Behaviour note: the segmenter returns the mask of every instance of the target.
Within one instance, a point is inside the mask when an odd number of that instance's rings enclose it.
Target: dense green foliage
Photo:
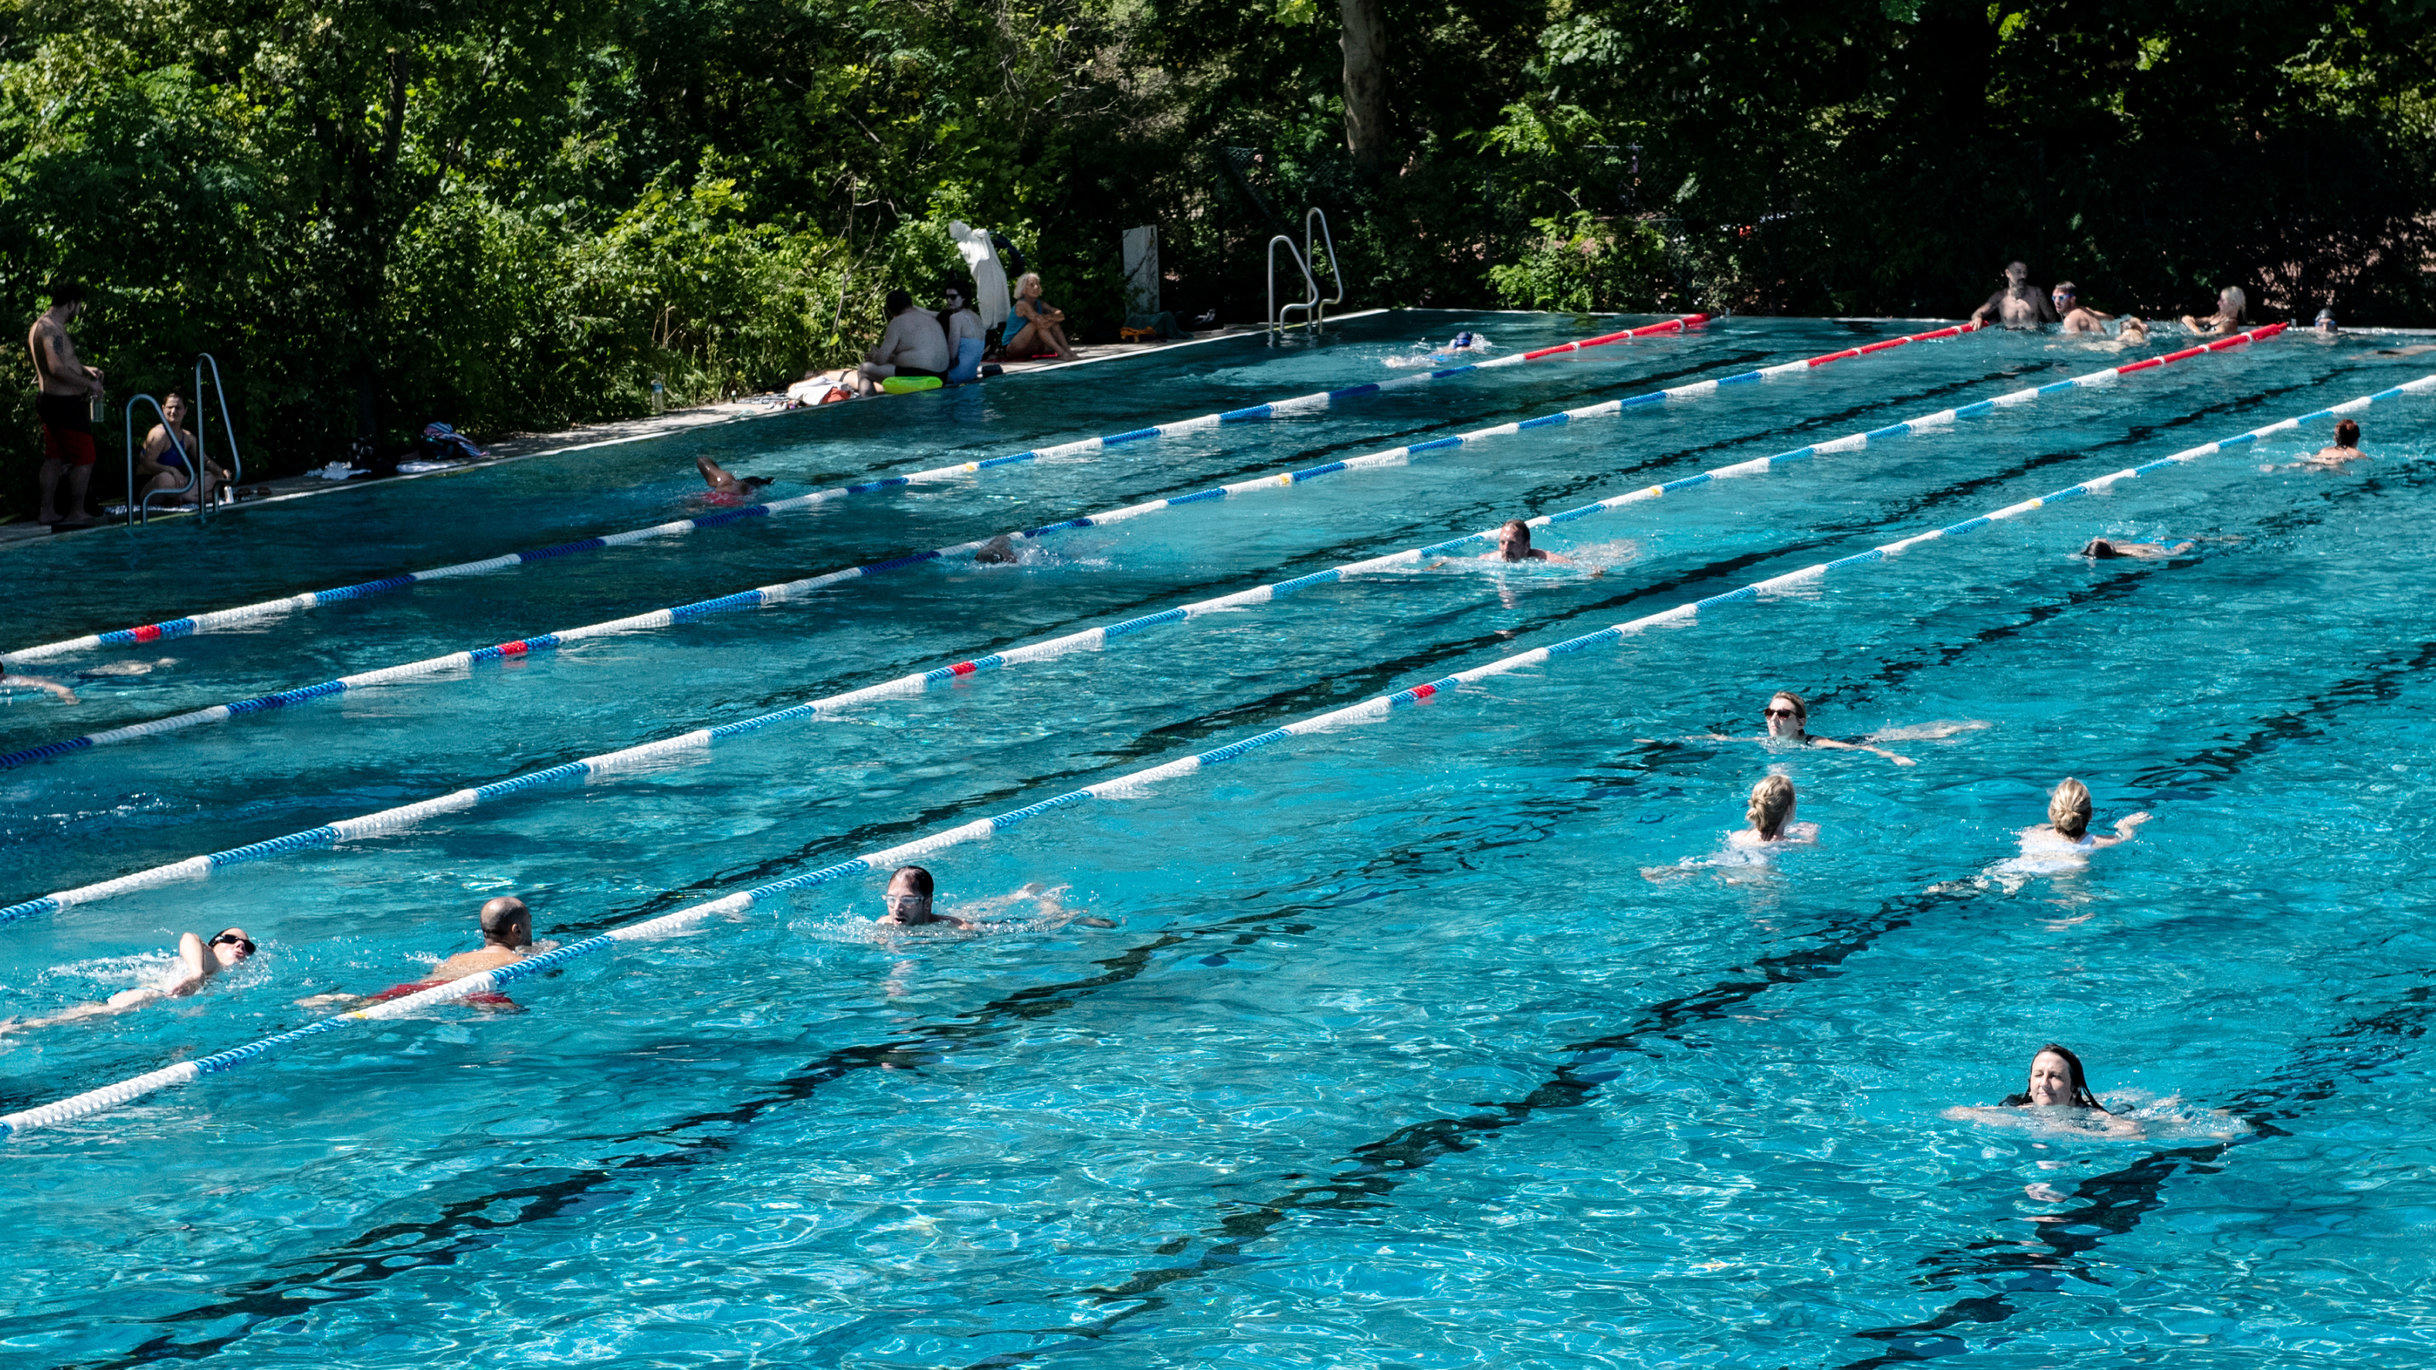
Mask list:
[[[1139,222],[1161,227],[1168,307],[1258,316],[1264,242],[1317,203],[1333,216],[1351,301],[1594,310],[1680,306],[1955,315],[1986,296],[2005,257],[2027,256],[2038,281],[2069,274],[2098,306],[2178,313],[2234,282],[2268,315],[2334,303],[2349,321],[2436,322],[2436,38],[2425,3],[2263,0],[1378,0],[1386,25],[1387,155],[1359,164],[1346,154],[1338,8],[1307,0],[603,0],[568,9],[521,0],[0,0],[0,302],[30,320],[55,273],[90,281],[97,305],[77,335],[118,396],[175,385],[200,349],[223,359],[257,464],[292,470],[337,456],[363,420],[393,440],[432,417],[489,432],[639,412],[656,376],[681,400],[774,384],[867,343],[888,285],[927,287],[955,263],[942,226],[957,216],[1013,236],[1089,338],[1120,317],[1119,233]],[[3,499],[22,506],[34,433],[23,356],[12,375]]]

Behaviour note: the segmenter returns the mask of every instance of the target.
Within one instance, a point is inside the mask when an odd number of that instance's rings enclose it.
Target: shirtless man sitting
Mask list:
[[[2004,272],[2006,284],[1972,314],[1972,323],[1997,322],[2008,328],[2033,328],[2042,323],[2058,322],[2058,316],[2047,295],[2028,283],[2026,263],[2015,261],[2008,264]]]
[[[158,981],[112,994],[106,1001],[82,1003],[45,1017],[0,1021],[0,1034],[119,1014],[168,999],[187,997],[199,992],[215,975],[248,959],[257,948],[241,927],[223,930],[207,943],[191,932],[180,935],[176,968]]]
[[[2051,294],[2052,307],[2061,315],[2061,332],[2067,335],[2105,335],[2107,331],[2105,325],[2115,317],[2078,303],[2076,286],[2071,281],[2057,283]]]
[[[297,1001],[301,1007],[320,1008],[344,1004],[357,1008],[400,998],[482,972],[499,969],[556,946],[552,942],[535,943],[531,931],[531,917],[525,902],[513,896],[500,896],[483,904],[479,917],[483,946],[476,950],[457,953],[439,962],[422,980],[402,983],[372,995],[338,993],[318,995]],[[483,1007],[515,1007],[504,994],[478,993],[465,996],[460,1002]]]

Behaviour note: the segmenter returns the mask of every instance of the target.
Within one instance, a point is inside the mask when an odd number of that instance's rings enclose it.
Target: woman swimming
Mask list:
[[[1793,822],[1797,799],[1795,788],[1784,775],[1772,774],[1765,777],[1753,787],[1745,810],[1750,827],[1731,834],[1729,845],[1739,848],[1754,848],[1783,843],[1815,843],[1818,831],[1817,824]]]
[[[2005,1097],[2001,1102],[2002,1107],[2068,1107],[2108,1112],[2088,1088],[2082,1062],[2074,1052],[2060,1044],[2050,1043],[2041,1048],[2032,1061],[2025,1091]]]
[[[2023,829],[2019,838],[2024,858],[2069,858],[2078,861],[2085,853],[2131,840],[2134,830],[2152,816],[2141,810],[2117,822],[2113,836],[2090,836],[2087,830],[2093,811],[2092,797],[2085,784],[2069,776],[2051,793],[2048,824]]]
[[[1917,765],[1914,760],[1864,742],[1850,742],[1807,734],[1807,704],[1801,695],[1788,690],[1780,690],[1771,695],[1763,711],[1765,731],[1756,741],[1833,750],[1851,750],[1868,752],[1903,766]],[[1753,739],[1711,734],[1708,741],[1748,741]]]

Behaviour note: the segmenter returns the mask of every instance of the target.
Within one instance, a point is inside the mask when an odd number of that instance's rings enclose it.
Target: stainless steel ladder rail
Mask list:
[[[1272,335],[1284,328],[1288,311],[1303,310],[1306,323],[1311,322],[1310,311],[1322,305],[1322,298],[1306,257],[1287,234],[1273,235],[1268,246],[1268,327]],[[1277,301],[1275,287],[1277,250],[1281,245],[1302,275],[1308,291],[1307,298],[1280,306]]]
[[[234,428],[225,400],[225,389],[216,359],[210,353],[200,353],[195,365],[196,458],[202,460],[207,441],[205,415],[202,403],[205,369],[208,364],[213,397],[221,414],[230,454],[229,477],[223,484],[232,502],[243,479],[241,455]]]
[[[1304,223],[1303,259],[1306,265],[1306,274],[1311,275],[1315,262],[1313,229],[1315,222],[1318,230],[1318,244],[1326,247],[1327,270],[1335,286],[1335,296],[1323,300],[1317,298],[1316,279],[1312,281],[1313,303],[1312,323],[1317,326],[1322,320],[1325,307],[1343,303],[1345,296],[1345,286],[1331,232],[1324,211],[1316,205],[1307,210]]]
[[[160,403],[151,394],[138,394],[127,402],[124,412],[125,461],[128,492],[127,520],[131,523],[147,523],[151,497],[155,494],[196,495],[198,512],[202,513],[204,507],[198,493],[201,486],[203,466],[200,451],[187,453],[188,483],[178,490],[158,491],[147,488],[139,491],[136,485],[135,468],[134,413],[139,402],[152,405],[161,426],[166,429],[169,425]]]

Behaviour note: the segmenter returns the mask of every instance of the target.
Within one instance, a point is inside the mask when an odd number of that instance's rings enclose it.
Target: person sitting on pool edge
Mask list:
[[[77,1004],[54,1014],[23,1020],[0,1020],[0,1034],[119,1014],[172,998],[188,997],[200,991],[214,976],[247,960],[258,948],[242,928],[229,927],[206,943],[192,932],[180,934],[175,970],[153,983],[117,992],[104,1001]]]
[[[1780,843],[1811,843],[1817,839],[1817,824],[1793,822],[1798,797],[1790,780],[1780,774],[1770,774],[1753,786],[1746,808],[1746,817],[1751,827],[1731,834],[1730,845],[1747,848]]]
[[[551,942],[535,943],[531,931],[531,916],[525,902],[514,896],[498,896],[484,903],[478,915],[483,944],[478,950],[456,953],[439,962],[420,981],[400,983],[370,996],[341,993],[318,995],[297,1001],[299,1006],[321,1008],[343,1003],[359,1007],[400,998],[475,974],[508,966],[557,945]],[[506,995],[486,992],[465,996],[460,1002],[487,1008],[516,1007]]]
[[[1832,750],[1856,750],[1874,754],[1902,766],[1917,765],[1916,761],[1876,746],[1809,735],[1806,730],[1807,706],[1801,695],[1788,690],[1780,690],[1771,695],[1763,712],[1766,732],[1757,740],[1773,744],[1786,744]],[[1720,741],[1747,741],[1752,739],[1713,734],[1707,740]]]
[[[5,663],[0,661],[0,691],[18,688],[41,690],[50,694],[63,703],[72,705],[80,702],[71,688],[59,682],[46,678],[10,672]]]
[[[2152,816],[2142,810],[2118,821],[2112,836],[2097,837],[2087,834],[2093,810],[2092,796],[2086,786],[2075,778],[2067,777],[2053,791],[2048,809],[2049,823],[2024,829],[2019,836],[2024,856],[2041,856],[2068,853],[2078,854],[2115,845],[2131,840],[2134,830]]]
[[[2192,540],[2185,540],[2169,547],[2163,544],[2098,538],[2092,538],[2077,555],[2094,559],[2113,559],[2120,558],[2154,560],[2179,555],[2196,545]]]
[[[774,483],[772,478],[757,476],[738,478],[726,470],[708,455],[697,456],[697,469],[716,503],[745,503],[760,489]]]

